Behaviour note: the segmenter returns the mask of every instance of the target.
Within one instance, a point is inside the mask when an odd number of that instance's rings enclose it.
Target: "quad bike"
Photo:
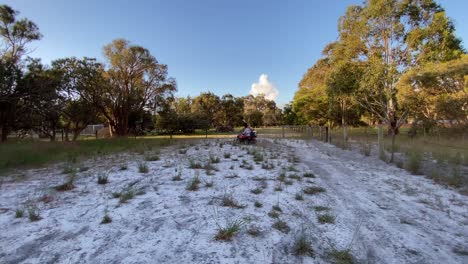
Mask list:
[[[234,141],[237,143],[244,144],[256,144],[256,140],[257,136],[255,131],[252,131],[249,136],[241,134],[236,137],[238,138]]]

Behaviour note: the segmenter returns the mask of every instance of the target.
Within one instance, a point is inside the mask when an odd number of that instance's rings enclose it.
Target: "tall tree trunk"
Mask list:
[[[5,142],[7,141],[7,137],[9,132],[9,130],[6,124],[5,123],[2,127],[1,132],[1,142]]]

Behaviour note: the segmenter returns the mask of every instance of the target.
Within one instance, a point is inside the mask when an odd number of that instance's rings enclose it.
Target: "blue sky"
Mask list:
[[[154,56],[162,63],[168,64],[169,75],[177,79],[179,96],[196,95],[204,91],[211,91],[219,95],[230,93],[236,96],[243,96],[248,94],[253,83],[257,83],[262,74],[268,75],[267,85],[273,83],[278,90],[277,103],[284,104],[291,100],[304,73],[320,57],[322,48],[337,37],[337,21],[348,5],[363,2],[359,0],[291,0],[287,1],[235,0],[185,0],[148,1],[140,0],[8,0],[2,2],[21,12],[20,16],[29,18],[37,24],[44,36],[42,40],[33,44],[35,50],[30,56],[42,58],[46,64],[54,59],[73,56],[80,57],[84,56],[102,58],[102,47],[116,38],[123,38],[149,49]],[[468,0],[440,0],[439,2],[455,22],[457,33],[467,48],[468,34]]]

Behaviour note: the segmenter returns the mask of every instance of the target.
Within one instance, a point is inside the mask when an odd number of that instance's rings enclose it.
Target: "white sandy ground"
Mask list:
[[[294,140],[263,140],[256,146],[234,146],[216,141],[201,141],[196,144],[182,146],[189,150],[184,154],[179,153],[181,146],[174,146],[160,150],[161,161],[146,162],[151,172],[144,174],[138,172],[138,164],[144,156],[130,153],[87,160],[80,166],[87,166],[90,170],[77,173],[76,188],[65,192],[57,192],[52,188],[65,181],[67,176],[62,173],[64,164],[21,172],[21,177],[12,175],[4,177],[0,189],[0,263],[265,263],[332,263],[333,258],[327,253],[334,249],[341,250],[350,249],[356,263],[468,263],[468,198],[422,177],[410,175],[405,171],[386,164],[374,158],[339,149],[327,144]],[[247,224],[230,242],[214,240],[218,226],[239,218]],[[294,256],[292,249],[296,236],[306,233],[311,239],[314,256]],[[214,164],[218,169],[214,175],[206,175],[205,170],[189,168],[190,160],[208,161],[210,155],[220,157],[220,163]],[[282,208],[280,219],[288,223],[291,229],[290,233],[283,233],[271,227],[275,220],[267,215],[276,203]],[[144,193],[121,205],[111,194],[131,185],[134,190],[144,190]],[[293,179],[293,185],[280,184],[284,191],[274,191],[280,182],[276,179],[283,172],[290,175],[312,172],[317,178]],[[330,213],[336,217],[335,224],[319,224],[314,206],[327,206],[331,208]],[[29,222],[26,211],[24,218],[15,218],[15,209],[37,206],[42,219],[36,222]],[[266,170],[253,162],[253,156],[246,153],[255,149],[259,150],[269,162],[274,164],[274,169]],[[314,195],[304,195],[304,201],[295,200],[295,194],[308,186],[319,186],[325,188],[326,192]],[[220,206],[220,198],[229,193],[246,208],[238,209]],[[203,180],[198,191],[186,191],[187,184],[196,173]],[[97,174],[108,173],[110,182],[106,185],[97,185]],[[254,225],[262,231],[259,237],[250,236],[246,230]],[[100,224],[106,207],[112,219],[110,224]],[[253,171],[240,167],[244,159],[254,166]],[[177,170],[182,172],[183,181],[171,181]],[[252,194],[251,190],[260,186],[266,187],[261,194]],[[205,187],[203,181],[214,181],[214,187]],[[253,203],[258,200],[263,203],[263,208],[256,208]],[[45,195],[52,197],[52,201],[39,201]],[[128,170],[118,170],[122,164],[127,164]],[[232,153],[230,158],[224,158],[223,153]]]

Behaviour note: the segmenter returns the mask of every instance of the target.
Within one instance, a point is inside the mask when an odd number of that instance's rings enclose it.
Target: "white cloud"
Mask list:
[[[256,96],[260,94],[264,94],[266,99],[272,100],[276,100],[278,96],[279,92],[275,85],[269,81],[268,77],[269,76],[265,74],[261,74],[259,78],[258,83],[253,83],[251,86],[250,94],[254,96]]]

